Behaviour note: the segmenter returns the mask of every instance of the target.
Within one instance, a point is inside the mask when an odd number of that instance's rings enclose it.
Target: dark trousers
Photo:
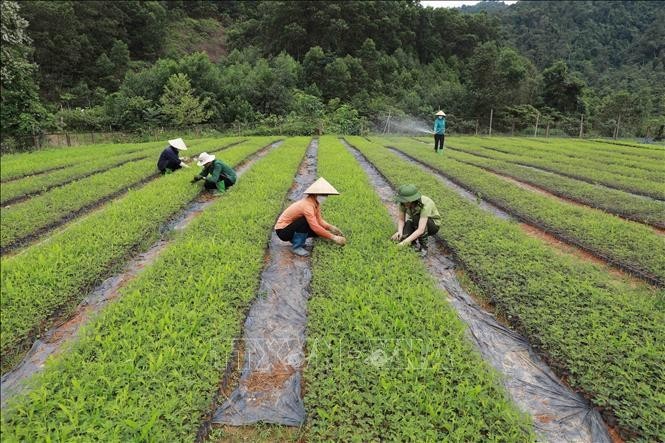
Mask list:
[[[169,161],[159,169],[162,174],[166,174],[172,172],[176,170],[181,169],[180,162],[170,161]]]
[[[305,217],[300,217],[284,228],[280,228],[275,231],[278,237],[283,241],[291,241],[295,233],[307,233],[309,237],[315,237],[317,236],[314,232],[310,227]]]
[[[435,152],[439,149],[443,150],[444,142],[445,138],[445,134],[436,134],[434,135],[435,143]]]
[[[205,189],[212,190],[218,189],[216,183],[213,183],[206,180],[204,184]],[[225,177],[219,181],[223,181],[225,186],[225,189],[227,189],[234,185],[234,183],[229,180],[229,179]]]
[[[426,228],[425,232],[416,240],[420,243],[421,247],[427,247],[427,241],[430,235],[434,235],[438,232],[439,228],[430,217],[427,222]],[[403,230],[403,238],[407,238],[416,231],[419,223],[419,216],[411,220],[406,220]]]

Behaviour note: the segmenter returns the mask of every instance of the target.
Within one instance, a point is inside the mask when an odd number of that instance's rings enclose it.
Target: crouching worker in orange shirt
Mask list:
[[[340,245],[346,244],[346,240],[338,228],[326,222],[321,215],[320,203],[317,199],[318,196],[339,195],[338,191],[323,178],[320,178],[304,191],[305,197],[298,201],[293,203],[280,215],[275,226],[276,234],[281,240],[291,242],[293,253],[300,256],[308,256],[309,252],[304,248],[307,237],[321,237],[329,239]]]

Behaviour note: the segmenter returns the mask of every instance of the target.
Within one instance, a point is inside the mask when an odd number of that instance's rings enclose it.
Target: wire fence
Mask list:
[[[446,117],[446,134],[455,135],[551,137],[562,137],[630,139],[646,143],[665,141],[665,124],[661,118],[641,129],[643,135],[635,137],[636,130],[633,123],[623,125],[621,114],[615,118],[588,120],[585,115],[565,116],[560,114],[555,117],[537,112],[515,115],[505,111],[499,113],[492,109],[484,116],[462,116],[449,113]],[[49,147],[66,147],[107,143],[133,143],[165,140],[178,137],[193,138],[236,135],[319,135],[328,132],[325,123],[316,119],[303,120],[290,125],[279,119],[251,123],[235,122],[231,124],[205,124],[181,128],[158,127],[134,131],[70,131],[48,132],[19,137],[10,137],[3,139],[0,148],[2,153],[34,150]],[[431,122],[407,116],[394,116],[389,113],[377,116],[372,122],[363,119],[356,126],[355,134],[393,134],[426,135],[431,133]]]
[[[162,127],[142,130],[137,132],[125,131],[66,131],[37,133],[29,136],[13,137],[8,141],[3,139],[2,148],[2,153],[28,151],[51,147],[67,147],[109,143],[134,143],[165,140],[178,137],[189,138],[197,138],[228,135],[243,135],[239,132],[240,128],[228,127],[218,127],[214,125],[200,125],[184,128],[166,128]]]
[[[555,116],[533,112],[529,115],[512,115],[507,111],[500,112],[490,109],[486,115],[478,116],[467,116],[450,113],[446,114],[446,134],[453,134],[488,136],[492,135],[534,137],[564,137],[624,139],[628,138],[648,143],[665,140],[665,120],[660,118],[637,129],[634,122],[626,122],[620,114],[613,118],[589,118],[583,114],[568,116],[559,114]],[[431,122],[425,122],[408,117],[385,114],[375,120],[375,132],[392,135],[396,133],[425,135],[433,133]]]

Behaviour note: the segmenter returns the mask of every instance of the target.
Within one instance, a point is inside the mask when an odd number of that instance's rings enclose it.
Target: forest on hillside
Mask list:
[[[493,115],[495,131],[529,131],[536,119],[559,135],[577,135],[581,117],[589,134],[612,137],[620,119],[622,136],[655,136],[665,125],[665,7],[659,2],[542,2],[522,1],[510,6],[491,1],[471,8],[453,9],[424,7],[415,1],[326,1],[97,1],[2,1],[2,145],[19,145],[22,137],[48,131],[140,131],[158,127],[181,128],[204,124],[221,130],[241,127],[255,133],[307,134],[321,132],[357,134],[378,127],[387,115],[428,120],[436,109],[445,109],[452,132],[470,132]]]

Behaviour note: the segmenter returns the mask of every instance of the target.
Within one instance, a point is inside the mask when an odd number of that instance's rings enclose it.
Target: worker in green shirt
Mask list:
[[[428,197],[421,194],[415,185],[411,184],[407,184],[399,187],[396,201],[399,202],[398,227],[397,232],[390,238],[395,241],[399,241],[401,246],[409,245],[413,245],[416,250],[420,252],[421,256],[426,256],[428,249],[428,237],[437,233],[439,229],[441,217],[433,201]]]
[[[203,167],[203,170],[193,178],[192,182],[194,182],[205,179],[204,188],[212,191],[214,196],[224,192],[228,188],[234,185],[237,179],[235,171],[230,167],[213,155],[204,152],[199,155],[197,164]]]

